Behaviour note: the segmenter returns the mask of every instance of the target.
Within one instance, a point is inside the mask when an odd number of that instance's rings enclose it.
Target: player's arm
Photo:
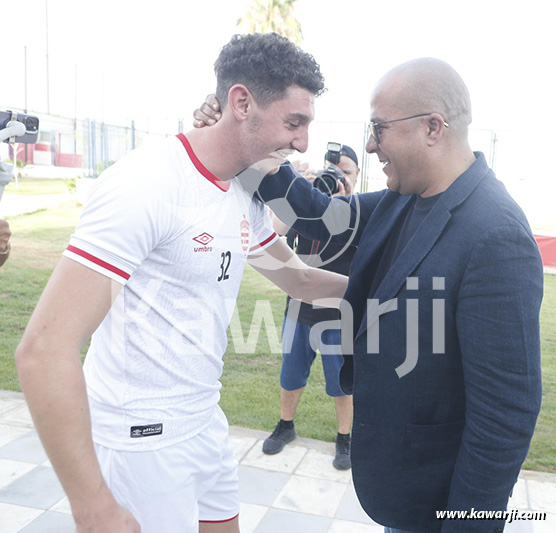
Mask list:
[[[66,257],[62,257],[54,271],[32,316],[16,353],[16,361],[20,382],[42,443],[68,497],[79,532],[138,532],[140,528],[130,512],[117,504],[103,479],[93,446],[89,408],[80,356],[81,348],[104,318],[121,287],[118,283]]]
[[[288,225],[283,222],[282,222],[272,211],[270,215],[271,217],[272,223],[274,231],[279,235],[282,236],[287,234],[290,228]]]
[[[291,297],[309,303],[322,299],[332,298],[338,300],[343,297],[347,287],[348,277],[340,274],[308,266],[300,260],[284,241],[278,239],[275,243],[267,247],[260,253],[249,258],[249,264],[256,270],[284,291]],[[339,306],[339,300],[333,305],[329,305],[335,307]]]

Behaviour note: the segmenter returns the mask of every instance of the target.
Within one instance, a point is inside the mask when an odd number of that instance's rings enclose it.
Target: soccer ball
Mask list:
[[[290,203],[290,199],[300,192],[296,185],[296,180],[306,180],[302,176],[298,176],[288,189],[283,197],[275,198],[265,203],[280,220],[290,228],[299,220],[319,220],[324,224],[330,235],[326,241],[320,241],[319,247],[315,247],[316,253],[307,254],[298,254],[303,261],[315,267],[321,267],[333,261],[344,253],[353,241],[360,221],[359,201],[356,195],[349,196],[349,201],[337,198],[332,198],[328,206],[319,218],[306,217],[301,213],[296,213]],[[266,173],[253,167],[242,172],[241,179],[242,186],[253,194],[257,193],[261,182],[264,178]],[[336,242],[332,242],[334,236],[343,234],[351,229],[345,238]],[[354,227],[350,228],[353,210],[355,210],[355,220]]]

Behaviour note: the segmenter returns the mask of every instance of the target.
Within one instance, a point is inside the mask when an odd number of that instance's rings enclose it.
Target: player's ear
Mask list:
[[[249,90],[243,84],[236,84],[229,89],[228,98],[228,105],[235,118],[239,121],[243,121],[246,120],[251,110],[253,103],[253,98]]]

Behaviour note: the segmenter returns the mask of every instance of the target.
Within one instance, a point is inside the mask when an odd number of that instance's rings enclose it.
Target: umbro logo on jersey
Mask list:
[[[214,238],[209,234],[205,232],[203,232],[203,233],[193,238],[193,240],[205,246],[211,242]]]
[[[203,231],[203,233],[193,238],[193,240],[203,245],[203,246],[194,248],[194,252],[211,252],[213,247],[207,246],[214,238],[209,234]]]
[[[143,426],[134,426],[130,428],[130,438],[138,438],[159,435],[161,435],[163,431],[163,423],[158,423],[160,424],[155,424]]]
[[[212,252],[212,246],[207,246],[208,243],[213,241],[214,237],[210,234],[205,231],[204,232],[196,236],[198,237],[193,237],[193,240],[204,246],[198,246],[192,249],[195,252]]]

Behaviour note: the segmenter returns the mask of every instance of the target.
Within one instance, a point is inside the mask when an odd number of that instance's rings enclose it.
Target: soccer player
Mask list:
[[[227,329],[246,260],[294,298],[310,302],[317,298],[342,297],[348,284],[345,276],[305,266],[273,231],[267,210],[233,176],[275,152],[306,151],[315,98],[323,89],[323,78],[314,59],[277,34],[235,36],[222,50],[215,67],[222,118],[215,127],[196,130],[167,139],[157,149],[139,148],[111,167],[98,179],[79,223],[36,308],[16,354],[19,377],[38,432],[69,499],[78,532],[238,532],[238,470],[228,440],[228,423],[218,404]],[[79,350],[92,334],[92,341],[82,370]]]

